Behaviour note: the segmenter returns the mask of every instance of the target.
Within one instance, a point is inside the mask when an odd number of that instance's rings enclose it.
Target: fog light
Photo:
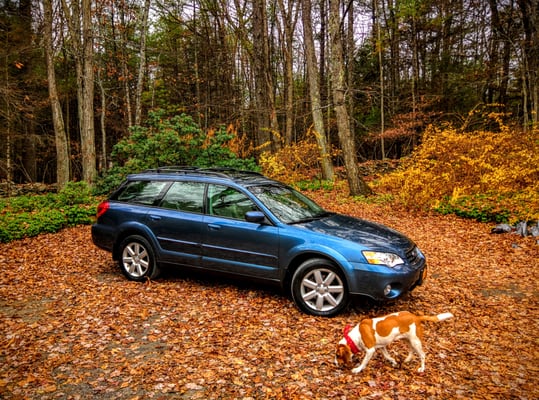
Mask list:
[[[384,295],[386,296],[390,293],[392,289],[391,285],[388,284],[384,289]]]

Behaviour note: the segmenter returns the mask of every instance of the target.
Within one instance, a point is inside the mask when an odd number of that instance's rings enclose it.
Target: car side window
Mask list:
[[[222,185],[209,185],[208,190],[208,211],[210,215],[225,217],[244,220],[246,212],[259,210],[254,202],[245,194],[233,188]]]
[[[178,210],[189,212],[202,213],[203,208],[205,184],[197,182],[174,182],[165,195],[160,205],[161,207]]]
[[[122,192],[118,194],[117,200],[120,201],[132,203],[137,203],[145,205],[153,205],[156,200],[168,182],[160,181],[133,181],[128,183],[127,183]]]

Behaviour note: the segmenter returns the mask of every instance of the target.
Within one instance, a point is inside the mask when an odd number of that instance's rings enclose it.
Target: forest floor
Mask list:
[[[274,289],[169,271],[157,280],[141,284],[127,281],[108,254],[92,246],[89,226],[67,229],[60,232],[0,245],[0,262],[3,267],[0,276],[0,399],[455,399],[539,399],[539,309],[538,305],[539,245],[534,238],[512,234],[490,235],[491,225],[453,217],[409,212],[389,205],[368,205],[351,201],[334,193],[308,193],[328,209],[378,221],[405,233],[415,241],[428,257],[429,275],[424,284],[409,295],[387,306],[359,302],[335,318],[317,318],[300,313],[289,298]],[[438,323],[426,323],[424,345],[427,354],[426,371],[418,374],[419,359],[394,369],[378,352],[364,371],[356,375],[333,365],[334,348],[345,325],[357,323],[361,319],[401,310],[425,314],[452,312],[456,318]],[[401,361],[407,353],[402,342],[391,345],[389,350]]]

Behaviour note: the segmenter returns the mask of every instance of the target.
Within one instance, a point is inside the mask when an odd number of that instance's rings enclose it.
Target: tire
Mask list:
[[[138,281],[145,281],[148,279],[155,279],[159,274],[159,269],[156,263],[153,249],[146,239],[141,236],[130,236],[123,240],[120,246],[120,254],[119,265],[121,268],[123,273],[129,280]]]
[[[349,294],[345,279],[340,269],[327,259],[322,259],[317,258],[308,260],[301,264],[292,277],[291,286],[291,291],[293,299],[299,309],[308,314],[319,316],[329,317],[337,315],[347,307],[349,300]]]

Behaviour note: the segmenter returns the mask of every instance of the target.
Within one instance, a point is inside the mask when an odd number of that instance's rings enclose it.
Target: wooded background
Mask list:
[[[245,143],[241,153],[257,157],[262,151],[273,152],[311,136],[321,150],[320,165],[324,177],[331,178],[334,165],[344,165],[349,175],[357,175],[357,161],[407,155],[414,149],[427,125],[453,123],[463,130],[491,128],[474,112],[495,113],[516,130],[524,132],[538,126],[539,80],[538,2],[534,0],[306,0],[296,1],[238,0],[99,0],[4,0],[0,2],[0,92],[0,179],[15,182],[57,182],[61,185],[70,180],[84,180],[90,183],[109,166],[112,146],[130,133],[129,127],[143,124],[149,110],[163,108],[170,115],[188,113],[205,132],[222,125],[229,127]],[[351,193],[365,191],[349,180]],[[332,146],[341,151],[332,157]]]

